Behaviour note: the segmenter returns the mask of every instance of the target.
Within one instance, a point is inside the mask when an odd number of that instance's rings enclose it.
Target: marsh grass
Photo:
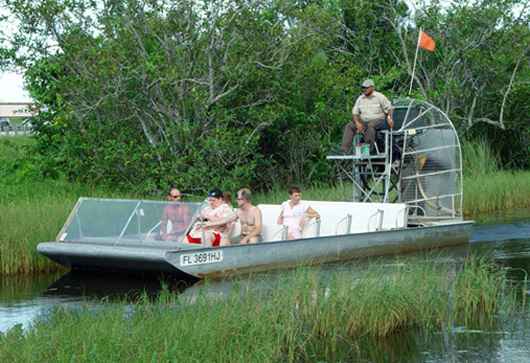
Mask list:
[[[498,154],[496,155],[486,141],[482,140],[476,141],[464,141],[462,145],[464,176],[464,215],[471,217],[483,213],[491,212],[499,210],[519,208],[530,208],[530,171],[519,171],[515,172],[502,170],[500,166]]]
[[[440,264],[433,261],[417,259],[404,262],[392,267],[379,264],[370,265],[359,274],[343,271],[336,272],[323,278],[315,269],[301,269],[280,275],[269,289],[234,291],[228,295],[215,298],[202,294],[192,301],[164,291],[155,303],[146,298],[133,307],[110,303],[99,309],[57,309],[48,316],[43,318],[27,331],[16,328],[0,336],[0,360],[5,361],[130,361],[285,362],[352,360],[361,350],[361,343],[371,339],[376,341],[409,331],[441,330],[449,319],[459,326],[470,327],[477,318],[492,322],[500,313],[508,313],[516,309],[515,290],[509,288],[504,271],[481,259],[471,259],[461,267],[454,264]]]
[[[60,272],[56,274],[40,274],[29,277],[24,275],[10,276],[0,276],[0,300],[4,304],[8,304],[15,303],[26,300],[31,296],[38,296],[42,294],[42,292],[46,290],[50,284],[56,281],[61,276]]]
[[[61,200],[44,198],[41,202],[19,201],[15,203],[0,204],[0,212],[3,216],[0,220],[0,267],[3,275],[18,274],[25,274],[37,272],[47,272],[56,268],[47,259],[38,255],[35,250],[38,242],[55,240],[55,236],[64,222],[69,210],[74,204],[72,199]]]
[[[465,176],[464,181],[464,214],[467,216],[475,216],[479,214],[501,210],[521,208],[530,208],[530,171],[518,172],[500,171],[493,174],[488,174],[473,176]]]
[[[500,169],[499,164],[499,156],[495,154],[485,139],[480,139],[475,141],[467,140],[462,143],[463,164],[463,168],[465,175],[474,176],[497,173]]]
[[[37,243],[45,241],[53,241],[64,223],[69,213],[80,196],[111,197],[121,197],[118,193],[113,192],[102,189],[95,189],[70,183],[64,181],[46,180],[47,181],[13,185],[0,185],[2,192],[0,196],[0,275],[26,274],[56,271],[59,266],[48,259],[39,255],[36,251]]]

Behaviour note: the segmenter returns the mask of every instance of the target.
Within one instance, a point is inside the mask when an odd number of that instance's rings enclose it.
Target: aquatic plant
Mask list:
[[[150,361],[287,362],[350,359],[359,355],[359,344],[368,338],[377,340],[409,331],[430,331],[443,329],[450,320],[456,325],[471,328],[478,317],[493,320],[498,313],[513,311],[516,305],[503,270],[483,259],[468,259],[463,264],[452,262],[444,263],[431,258],[395,259],[393,263],[375,262],[352,271],[339,269],[332,271],[303,268],[269,277],[274,282],[261,289],[253,290],[243,286],[225,295],[201,293],[191,298],[187,295],[177,296],[165,291],[155,303],[146,298],[135,305],[108,304],[95,310],[90,308],[76,309],[59,308],[36,323],[27,331],[15,328],[0,336],[0,360],[5,361]],[[207,281],[203,291],[209,290]]]
[[[476,141],[472,140],[465,140],[461,143],[463,159],[463,170],[466,176],[479,176],[487,174],[492,174],[497,172],[500,170],[499,161],[499,157],[493,151],[485,139],[481,139]]]
[[[464,176],[464,214],[471,217],[479,214],[509,209],[520,208],[530,208],[530,171],[520,172],[500,171],[493,174],[486,174],[474,176]]]

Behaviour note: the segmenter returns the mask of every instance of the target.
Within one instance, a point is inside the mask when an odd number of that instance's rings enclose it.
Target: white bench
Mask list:
[[[303,231],[303,237],[306,238],[320,236],[328,236],[352,233],[357,233],[372,232],[380,230],[386,230],[406,227],[407,223],[407,211],[406,204],[402,203],[365,203],[343,202],[305,201],[303,202],[309,205],[319,213],[321,217],[319,226],[315,220],[309,221]],[[262,233],[263,241],[275,241],[285,239],[285,234],[283,231],[283,226],[276,224],[281,209],[281,205],[262,204],[258,205],[262,213],[263,219],[263,229]]]
[[[404,228],[407,224],[407,211],[406,204],[402,203],[372,203],[342,202],[304,201],[308,204],[321,215],[321,231],[320,235],[332,235],[350,233],[358,233],[371,232],[379,230],[387,230],[397,228]],[[348,232],[348,215],[351,216],[351,225]]]

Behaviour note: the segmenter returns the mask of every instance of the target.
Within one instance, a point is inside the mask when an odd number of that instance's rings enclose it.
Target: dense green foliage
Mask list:
[[[275,184],[329,181],[334,172],[324,156],[339,140],[342,127],[350,118],[350,110],[360,81],[367,76],[374,78],[379,89],[392,97],[407,95],[418,25],[424,27],[437,41],[436,53],[420,52],[414,95],[429,100],[448,112],[462,134],[489,138],[504,166],[528,167],[530,97],[528,51],[530,37],[527,9],[521,13],[523,0],[461,1],[442,6],[436,1],[421,5],[413,12],[400,0],[255,1],[251,0],[196,1],[130,0],[108,2],[52,0],[1,1],[12,14],[6,21],[18,20],[20,27],[1,51],[1,62],[24,68],[28,88],[33,98],[45,108],[36,121],[39,125],[38,150],[47,157],[42,173],[57,174],[59,170],[73,180],[143,192],[153,192],[173,182],[193,192],[216,185],[233,189],[244,184],[266,189]]]
[[[128,308],[121,304],[109,304],[97,309],[58,309],[25,332],[18,326],[0,336],[0,356],[3,361],[15,362],[22,361],[88,362],[101,361],[257,362],[343,361],[384,361],[385,349],[377,349],[377,341],[384,343],[383,338],[415,329],[426,331],[444,329],[451,323],[471,329],[485,323],[494,323],[497,317],[514,310],[518,290],[510,288],[504,271],[482,260],[471,259],[462,265],[437,263],[436,259],[398,260],[393,265],[373,263],[354,272],[350,270],[320,273],[316,270],[301,270],[275,277],[256,290],[243,285],[225,296],[202,294],[192,297],[164,294],[155,302],[145,301]]]

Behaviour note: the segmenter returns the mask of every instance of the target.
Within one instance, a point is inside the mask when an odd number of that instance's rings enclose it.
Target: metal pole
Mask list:
[[[118,238],[115,243],[116,244],[120,242],[128,227],[132,219],[137,212],[138,207],[140,206],[142,201],[138,201],[134,209],[130,215]]]
[[[383,229],[384,210],[380,209],[378,210],[379,214],[379,218],[377,231],[378,229],[379,231]]]
[[[412,73],[410,85],[408,94],[410,95],[410,94],[412,90],[414,78],[415,71],[417,59],[419,51],[420,35],[422,31],[421,27],[418,34],[417,44],[414,61]]]

